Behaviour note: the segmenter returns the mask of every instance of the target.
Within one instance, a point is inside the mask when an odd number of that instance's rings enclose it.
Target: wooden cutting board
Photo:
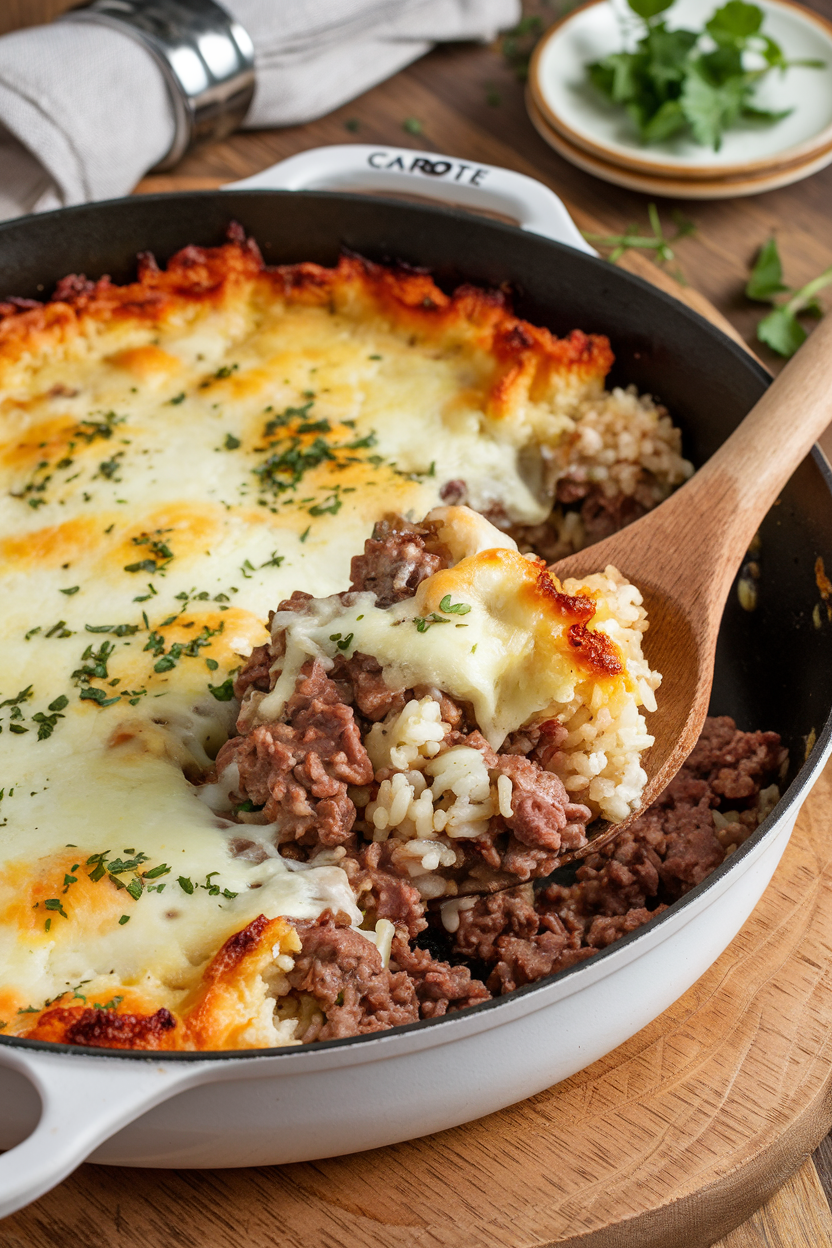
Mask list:
[[[2,1248],[51,1248],[55,1243],[79,1241],[97,1248],[213,1248],[217,1244],[254,1248],[592,1248],[705,1248],[726,1235],[719,1248],[821,1248],[832,1243],[832,1218],[809,1156],[832,1124],[832,763],[807,799],[786,854],[758,907],[728,950],[685,996],[632,1040],[576,1076],[516,1106],[454,1130],[373,1152],[293,1166],[208,1172],[176,1172],[85,1166],[60,1187],[2,1223]],[[624,265],[676,295],[737,339],[734,329],[702,296],[679,284],[633,252]],[[147,179],[146,189],[176,189],[176,178]],[[576,210],[582,228],[595,224]]]

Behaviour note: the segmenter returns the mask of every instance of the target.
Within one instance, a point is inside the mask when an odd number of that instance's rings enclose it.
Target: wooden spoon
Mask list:
[[[650,621],[644,648],[651,667],[663,673],[657,696],[658,710],[650,716],[648,727],[656,742],[641,762],[648,775],[641,810],[650,804],[666,787],[696,743],[706,716],[711,690],[716,642],[724,605],[736,573],[761,522],[788,479],[832,419],[832,312],[815,330],[731,436],[690,481],[649,514],[614,535],[555,564],[551,570],[561,579],[584,575],[612,564],[642,592]],[[616,837],[640,812],[617,824],[607,826],[583,848],[563,857],[562,864],[593,852]]]

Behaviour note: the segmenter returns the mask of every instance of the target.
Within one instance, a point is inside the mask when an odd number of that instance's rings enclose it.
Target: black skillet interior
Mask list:
[[[237,219],[258,242],[268,264],[310,260],[333,265],[343,246],[375,260],[400,260],[428,268],[446,290],[463,281],[495,286],[511,283],[517,313],[562,335],[576,327],[609,335],[616,357],[611,384],[634,384],[665,402],[683,432],[685,454],[698,466],[716,449],[765,389],[768,376],[744,351],[687,308],[626,272],[539,237],[463,213],[360,196],[314,192],[235,191],[144,197],[86,206],[0,225],[0,294],[45,299],[64,273],[109,274],[119,283],[134,277],[136,253],[151,249],[161,263],[186,244],[212,245],[222,241],[229,221]],[[829,480],[816,457],[805,459],[762,526],[761,577],[756,611],[744,612],[733,592],[726,609],[717,658],[712,712],[732,715],[742,728],[776,729],[790,748],[792,777],[803,760],[805,738],[813,728],[819,735],[832,705],[832,665],[826,659],[831,628],[824,609],[819,630],[811,617],[820,600],[813,568],[819,554],[832,569],[832,500]]]

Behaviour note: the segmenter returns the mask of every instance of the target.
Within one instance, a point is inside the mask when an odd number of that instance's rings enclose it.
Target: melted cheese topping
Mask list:
[[[572,703],[577,685],[589,675],[596,681],[636,691],[619,648],[591,624],[596,611],[595,597],[568,596],[537,558],[520,554],[513,542],[481,518],[457,507],[438,509],[426,519],[442,518],[441,537],[448,538],[456,563],[422,581],[413,597],[381,609],[372,593],[337,595],[304,604],[298,611],[277,611],[272,620],[273,636],[286,631],[285,655],[278,660],[280,674],[274,689],[257,703],[257,716],[262,721],[277,720],[292,692],[302,665],[310,656],[323,658],[327,665],[340,654],[361,653],[377,658],[390,688],[434,687],[472,705],[479,728],[494,749],[499,749],[508,734],[543,714],[556,716]]]
[[[511,317],[499,297],[468,290],[448,298],[427,279],[345,261],[334,271],[308,265],[265,271],[252,247],[233,244],[214,250],[187,249],[162,273],[146,262],[138,282],[126,287],[68,281],[55,302],[28,310],[0,304],[0,594],[0,1017],[8,1032],[26,1030],[26,1009],[90,983],[142,990],[144,1002],[173,1008],[189,994],[222,943],[259,915],[309,918],[330,907],[360,920],[345,874],[333,864],[303,868],[271,855],[259,864],[233,854],[239,828],[213,813],[192,788],[234,724],[229,676],[267,635],[263,622],[274,605],[297,588],[325,597],[349,583],[349,560],[385,511],[424,513],[439,502],[443,483],[464,478],[472,504],[530,524],[546,517],[541,450],[572,431],[571,407],[600,388],[612,358],[605,340],[577,334],[563,341]],[[534,638],[492,605],[504,574],[535,579],[531,564],[509,550],[461,563],[445,590],[477,604],[464,623],[474,651],[459,672],[499,734],[499,705],[532,705]],[[408,622],[377,636],[402,670],[430,651],[438,684],[451,661],[442,627],[422,635]],[[526,655],[523,683],[512,695],[504,679],[515,651]],[[439,604],[416,599],[405,614],[431,613]],[[353,631],[369,632],[376,614],[369,608]],[[572,679],[565,667],[551,677],[560,688]],[[207,1024],[198,1043],[213,1043]]]

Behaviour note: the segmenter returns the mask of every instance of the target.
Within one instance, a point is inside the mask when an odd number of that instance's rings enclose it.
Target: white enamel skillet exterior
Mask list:
[[[378,1147],[445,1129],[498,1110],[554,1084],[610,1052],[668,1008],[707,970],[740,929],[767,885],[786,846],[799,809],[831,749],[828,725],[800,774],[755,837],[679,905],[615,945],[559,977],[449,1017],[367,1037],[308,1047],[206,1057],[195,1055],[89,1054],[40,1043],[0,1039],[0,1148],[10,1149],[0,1159],[0,1216],[7,1215],[51,1189],[85,1159],[108,1164],[169,1168],[250,1166],[301,1161]],[[305,152],[234,186],[255,189],[350,189],[415,194],[424,180],[430,198],[510,216],[526,229],[592,254],[558,197],[540,183],[511,171],[410,150],[347,145]]]

